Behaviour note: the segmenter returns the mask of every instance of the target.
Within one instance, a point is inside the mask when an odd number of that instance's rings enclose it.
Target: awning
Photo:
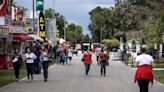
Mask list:
[[[29,36],[25,35],[21,36],[16,36],[12,39],[17,40],[33,40],[33,38]]]
[[[38,40],[42,42],[44,41],[44,39],[34,34],[29,34],[31,35],[27,35],[33,38],[34,40]]]

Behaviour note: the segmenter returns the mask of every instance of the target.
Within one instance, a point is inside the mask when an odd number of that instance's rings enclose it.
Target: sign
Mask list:
[[[16,26],[11,26],[9,32],[10,33],[25,33],[26,34],[27,33],[26,29],[22,28],[24,27]]]
[[[45,38],[45,21],[43,12],[41,11],[39,15],[39,34],[41,38]]]
[[[5,25],[5,17],[0,17],[0,25]]]
[[[33,28],[34,27],[27,27],[26,29],[28,33],[29,34],[34,33]]]
[[[36,10],[38,10],[42,11],[43,9],[44,4],[44,0],[37,0],[36,3]]]
[[[6,16],[6,0],[0,0],[0,16]]]
[[[9,34],[9,28],[8,28],[4,26],[0,26],[0,38],[8,38]]]

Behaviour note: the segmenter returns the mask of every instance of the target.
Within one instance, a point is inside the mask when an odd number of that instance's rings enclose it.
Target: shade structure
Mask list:
[[[34,40],[38,40],[42,42],[44,41],[44,39],[34,34],[29,34],[28,36],[32,37]]]
[[[33,40],[33,38],[29,36],[25,35],[20,35],[22,36],[16,36],[12,39],[17,40],[24,40],[22,41],[27,40]]]

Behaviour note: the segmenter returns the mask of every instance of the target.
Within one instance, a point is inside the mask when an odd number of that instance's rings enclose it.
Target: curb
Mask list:
[[[159,85],[163,86],[164,88],[164,84],[161,83],[155,80],[155,82]]]

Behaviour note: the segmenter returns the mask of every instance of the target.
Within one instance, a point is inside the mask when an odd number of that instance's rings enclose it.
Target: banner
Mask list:
[[[11,16],[12,12],[12,4],[13,0],[6,0],[6,14]]]
[[[36,3],[36,10],[38,10],[42,11],[44,6],[44,0],[37,0]]]
[[[12,20],[16,21],[17,20],[18,12],[18,8],[17,8],[13,6],[12,7]]]
[[[39,34],[41,38],[45,39],[45,35],[46,37],[45,32],[45,21],[43,12],[41,11],[39,15]]]
[[[0,0],[0,16],[6,16],[6,0]]]

